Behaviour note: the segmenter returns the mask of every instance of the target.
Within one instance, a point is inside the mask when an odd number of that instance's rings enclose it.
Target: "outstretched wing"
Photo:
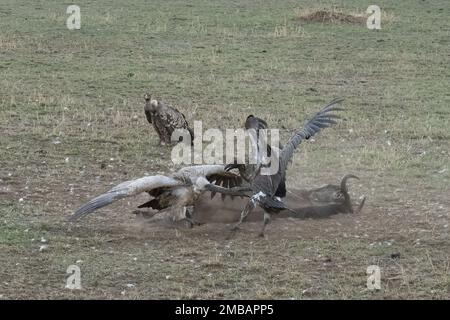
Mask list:
[[[327,104],[324,108],[314,115],[314,116],[311,120],[307,121],[303,128],[296,131],[293,135],[288,141],[281,151],[280,158],[280,171],[283,177],[285,176],[286,169],[289,162],[291,161],[296,148],[297,148],[304,139],[308,139],[318,133],[321,129],[326,128],[337,122],[333,119],[339,119],[339,116],[329,112],[336,111],[340,111],[345,110],[336,106],[335,105],[345,100],[341,98],[336,98]]]
[[[156,188],[167,187],[171,187],[183,185],[183,182],[166,176],[158,175],[154,176],[148,176],[137,179],[124,182],[118,185],[107,192],[91,200],[76,210],[69,218],[70,222],[81,218],[96,210],[123,198],[134,196],[143,192],[150,191]]]
[[[311,120],[307,121],[303,128],[296,131],[286,144],[281,151],[277,152],[276,156],[279,160],[279,167],[277,173],[269,175],[267,174],[258,174],[252,182],[252,188],[255,193],[262,192],[266,195],[273,196],[277,193],[283,195],[284,193],[282,189],[282,186],[278,193],[279,186],[285,181],[285,176],[288,163],[290,162],[296,149],[303,139],[308,139],[313,136],[322,129],[336,123],[334,119],[341,118],[338,116],[328,112],[343,110],[343,109],[335,107],[334,105],[344,100],[339,98],[333,100],[314,116]]]
[[[182,179],[189,179],[193,178],[194,180],[198,177],[202,177],[206,178],[211,175],[218,174],[225,172],[224,165],[193,165],[195,166],[190,166],[184,167],[178,170],[173,176]],[[192,181],[192,183],[195,183],[195,181]]]
[[[231,188],[236,188],[242,186],[243,180],[239,175],[226,171],[224,165],[198,165],[196,166],[191,166],[182,168],[174,174],[174,177],[177,177],[182,180],[190,180],[198,186],[196,187],[204,188],[204,190],[212,191],[212,197],[216,194],[212,188],[208,188],[208,186],[218,187],[218,189]]]
[[[242,177],[238,175],[231,172],[227,172],[223,172],[214,174],[207,176],[208,181],[215,184],[217,186],[218,186],[229,189],[230,188],[240,187],[242,185],[243,181]],[[216,195],[216,191],[211,191],[211,200]],[[224,200],[226,196],[226,194],[222,193],[222,200]],[[232,200],[235,196],[231,196]]]

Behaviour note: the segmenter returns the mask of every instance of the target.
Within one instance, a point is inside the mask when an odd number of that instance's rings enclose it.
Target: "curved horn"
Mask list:
[[[171,187],[184,184],[180,181],[166,176],[158,175],[156,176],[148,176],[137,179],[124,182],[118,185],[107,192],[91,200],[79,208],[69,217],[69,221],[74,221],[81,218],[98,209],[108,205],[116,201],[126,197],[134,196],[143,192],[162,187]]]
[[[346,184],[348,179],[352,178],[354,179],[358,179],[359,181],[359,177],[356,176],[351,174],[346,174],[342,179],[340,186],[341,192],[346,193],[348,189]]]
[[[357,214],[360,213],[364,205],[366,198],[367,197],[364,197],[358,207],[356,211]]]

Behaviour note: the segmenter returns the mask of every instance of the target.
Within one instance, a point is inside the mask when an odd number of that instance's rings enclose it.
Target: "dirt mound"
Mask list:
[[[360,24],[365,23],[367,18],[365,16],[358,14],[353,14],[345,13],[341,11],[321,9],[322,10],[307,11],[303,12],[299,11],[297,15],[297,20],[304,22],[312,22],[333,23],[341,23]]]

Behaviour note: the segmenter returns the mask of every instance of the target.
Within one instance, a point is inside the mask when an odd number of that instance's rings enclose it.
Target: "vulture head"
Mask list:
[[[158,100],[154,99],[150,93],[146,93],[144,96],[145,101],[146,103],[145,110],[147,111],[154,112],[156,109],[158,105]]]
[[[268,126],[267,122],[260,118],[253,116],[255,115],[250,115],[246,118],[245,125],[245,129],[253,129],[257,131],[261,129],[267,129],[268,127]]]

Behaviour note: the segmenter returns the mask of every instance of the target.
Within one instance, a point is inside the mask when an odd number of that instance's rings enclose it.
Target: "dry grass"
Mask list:
[[[337,23],[360,24],[365,24],[367,20],[368,14],[362,11],[348,10],[340,8],[334,7],[321,7],[313,8],[309,7],[307,8],[299,8],[295,9],[295,19],[301,22],[306,22],[304,23],[313,22],[328,23],[333,24]],[[395,18],[393,14],[382,10],[381,13],[381,19],[382,23],[391,23],[395,21]]]
[[[424,2],[394,1],[381,13],[396,22],[376,32],[359,23],[334,23],[301,23],[292,19],[295,2],[271,1],[262,6],[253,1],[228,2],[211,0],[192,4],[138,0],[126,8],[119,0],[90,2],[88,7],[82,6],[82,29],[73,33],[65,28],[65,5],[55,1],[40,2],[32,7],[23,0],[2,3],[0,47],[0,132],[0,299],[47,298],[273,298],[324,299],[449,298],[449,249],[450,121],[448,87],[448,30],[442,27],[448,21],[449,1]],[[185,113],[189,121],[202,120],[204,128],[238,128],[249,113],[265,118],[272,127],[280,128],[283,140],[308,116],[333,97],[344,96],[346,111],[342,122],[301,147],[289,172],[288,187],[309,188],[326,183],[336,183],[344,174],[353,173],[362,179],[351,186],[352,196],[367,195],[366,210],[360,215],[340,215],[324,220],[277,219],[268,227],[266,240],[256,238],[261,222],[244,223],[243,231],[231,238],[225,223],[207,224],[191,230],[169,228],[158,224],[145,224],[131,213],[146,197],[120,201],[75,224],[67,224],[67,216],[82,203],[122,181],[148,174],[171,172],[170,149],[157,146],[157,136],[143,115],[143,92],[153,91]],[[321,10],[363,17],[365,10],[358,1],[346,1],[346,9],[334,9],[330,3],[319,9],[313,0],[303,2],[297,17]],[[67,266],[75,263],[81,267],[83,291],[64,290]],[[376,263],[382,268],[382,291],[367,291],[366,267]],[[49,242],[47,250],[39,251],[42,236]],[[398,260],[390,256],[400,252]]]

